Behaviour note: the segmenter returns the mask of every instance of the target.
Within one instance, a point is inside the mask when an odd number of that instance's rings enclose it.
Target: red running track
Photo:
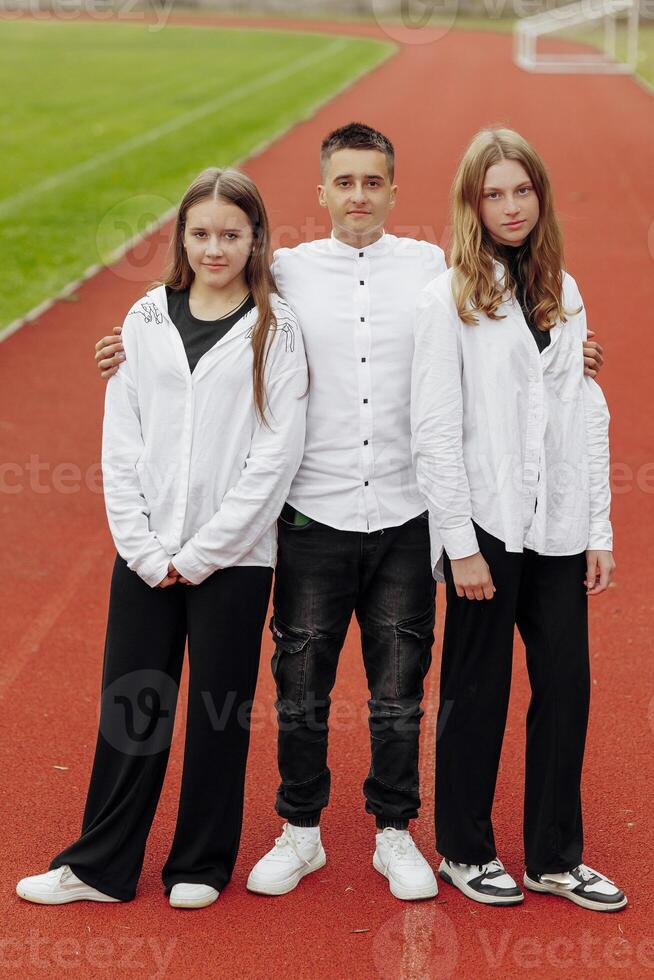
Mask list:
[[[592,602],[593,701],[584,786],[587,862],[616,876],[630,895],[626,912],[605,917],[531,893],[520,909],[488,909],[472,904],[443,883],[437,901],[406,905],[390,897],[385,881],[371,869],[373,825],[363,811],[361,789],[368,759],[364,679],[355,629],[344,651],[335,696],[331,749],[334,789],[322,830],[329,864],[285,898],[268,899],[245,892],[246,874],[280,829],[272,806],[277,779],[269,639],[264,648],[250,763],[243,844],[233,881],[214,907],[191,914],[169,909],[158,877],[172,833],[182,758],[179,736],[149,846],[137,900],[125,906],[34,907],[17,899],[12,891],[19,876],[46,869],[50,857],[78,833],[94,744],[107,594],[112,547],[96,482],[103,392],[90,357],[94,340],[117,322],[141,290],[129,257],[80,287],[75,303],[59,301],[40,320],[14,334],[0,349],[0,424],[4,458],[17,466],[4,472],[2,609],[2,823],[5,835],[0,970],[30,976],[54,975],[255,978],[277,976],[416,980],[484,976],[649,977],[654,971],[651,862],[652,758],[654,711],[650,626],[653,610],[648,561],[654,545],[651,502],[654,485],[650,323],[654,296],[654,128],[652,95],[629,78],[530,76],[513,67],[508,36],[452,32],[432,43],[401,46],[397,55],[251,161],[247,168],[264,190],[278,242],[291,243],[325,223],[315,201],[318,142],[329,129],[357,117],[388,132],[397,145],[400,192],[390,231],[444,240],[448,186],[459,154],[476,127],[498,121],[514,126],[537,144],[550,165],[566,236],[568,259],[608,356],[601,380],[612,408],[617,576],[610,593]],[[514,690],[495,808],[496,833],[507,868],[522,873],[520,818],[523,766],[523,721],[529,696],[521,646],[517,642]],[[421,762],[424,809],[414,834],[433,862],[433,732],[437,703],[438,643],[426,695],[426,719]],[[161,249],[142,277],[156,274]],[[381,34],[376,28],[356,26],[351,31]]]

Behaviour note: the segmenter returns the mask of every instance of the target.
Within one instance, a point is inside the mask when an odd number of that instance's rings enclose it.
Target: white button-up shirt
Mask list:
[[[239,565],[275,566],[276,554],[276,520],[302,456],[306,410],[307,368],[302,339],[294,313],[278,296],[271,297],[278,327],[272,339],[265,370],[268,426],[256,420],[252,390],[252,331],[257,319],[256,308],[243,316],[221,340],[202,356],[191,374],[182,338],[169,317],[165,287],[160,286],[133,305],[124,322],[122,337],[127,359],[107,384],[103,433],[102,461],[106,512],[116,548],[132,570],[154,588],[165,577],[170,559],[185,578],[198,585],[217,569]]]
[[[412,394],[413,449],[419,486],[429,504],[434,572],[444,549],[452,560],[469,556],[479,551],[472,520],[505,543],[508,552],[519,552],[526,548],[551,556],[577,554],[589,548],[611,550],[608,410],[602,391],[595,381],[584,375],[582,342],[587,336],[585,310],[575,281],[566,273],[563,288],[564,307],[570,316],[550,330],[550,344],[540,353],[517,302],[508,295],[497,312],[505,318],[493,321],[481,313],[477,325],[466,325],[459,319],[453,297],[451,270],[430,284],[421,295],[417,312]]]
[[[400,525],[426,509],[415,480],[410,443],[410,388],[415,304],[423,286],[446,268],[443,251],[433,244],[384,234],[377,242],[358,250],[333,237],[274,252],[273,271],[280,292],[296,312],[303,335],[311,375],[304,457],[290,490],[288,502],[303,514],[337,529],[365,532]]]

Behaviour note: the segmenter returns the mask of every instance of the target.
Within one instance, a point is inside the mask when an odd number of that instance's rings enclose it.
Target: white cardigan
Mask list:
[[[503,542],[510,553],[530,549],[544,555],[572,555],[590,548],[611,550],[608,409],[600,386],[584,374],[582,342],[587,336],[584,306],[575,281],[565,273],[563,287],[564,309],[571,315],[550,330],[550,344],[540,353],[517,302],[508,295],[498,311],[504,318],[495,321],[480,313],[477,325],[466,325],[459,319],[452,292],[451,269],[425,288],[418,303],[412,383],[412,448],[420,488],[429,507],[434,572],[444,549],[452,560],[469,556],[479,551],[472,520]]]
[[[257,318],[256,308],[241,318],[200,360],[191,374],[181,336],[168,315],[166,289],[161,285],[133,305],[124,322],[122,337],[127,359],[107,384],[103,433],[102,461],[106,511],[117,550],[131,568],[153,588],[165,577],[169,561],[191,582],[198,585],[215,570],[236,565],[274,566],[276,557],[276,521],[302,457],[305,429],[307,368],[301,332],[291,308],[275,294],[272,299],[279,326],[272,339],[265,375],[269,428],[257,421],[253,402],[251,333]]]

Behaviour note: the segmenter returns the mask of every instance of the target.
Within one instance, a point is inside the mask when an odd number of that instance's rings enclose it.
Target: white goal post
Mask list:
[[[633,73],[636,67],[638,54],[639,0],[579,0],[573,3],[518,20],[514,28],[514,61],[520,67],[531,72],[574,73],[584,72],[591,73],[616,74]],[[561,31],[573,31],[577,28],[586,28],[594,25],[603,29],[603,50],[584,52],[556,53],[541,53],[536,49],[539,38],[557,35]],[[624,60],[618,59],[616,49],[618,17],[626,22],[626,56]]]

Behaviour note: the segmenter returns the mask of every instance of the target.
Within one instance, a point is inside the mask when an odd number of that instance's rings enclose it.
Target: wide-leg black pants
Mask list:
[[[112,578],[105,650],[99,732],[80,838],[51,861],[50,869],[66,864],[86,883],[117,899],[133,899],[142,866],[146,842],[161,792],[169,754],[185,646],[188,637],[190,675],[183,775],[175,836],[162,874],[166,893],[178,882],[203,883],[221,890],[229,880],[237,855],[241,831],[245,772],[250,730],[250,710],[257,680],[261,639],[272,583],[272,568],[242,566],[218,571],[198,586],[175,585],[165,589],[151,588],[117,556]]]
[[[524,804],[524,843],[527,868],[534,873],[559,872],[572,869],[581,862],[583,841],[580,787],[590,695],[585,553],[562,557],[543,557],[532,551],[508,554],[503,543],[476,525],[481,553],[489,564],[496,591],[492,600],[471,600],[457,597],[449,561],[445,561],[447,605],[442,662],[436,762],[436,848],[451,861],[482,865],[497,856],[491,814],[510,691],[514,629],[516,624],[526,646],[527,664],[532,693],[527,718],[526,777]]]

